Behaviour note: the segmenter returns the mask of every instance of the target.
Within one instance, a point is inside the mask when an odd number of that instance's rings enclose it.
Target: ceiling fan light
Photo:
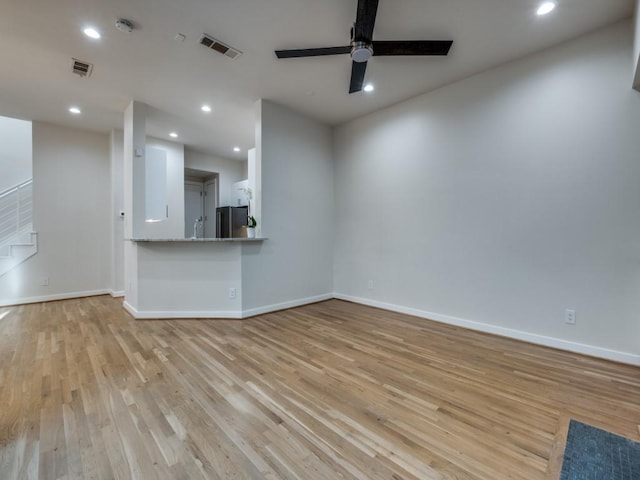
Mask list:
[[[354,62],[361,63],[366,62],[370,59],[373,54],[373,50],[370,44],[363,42],[354,42],[351,52],[351,57]]]

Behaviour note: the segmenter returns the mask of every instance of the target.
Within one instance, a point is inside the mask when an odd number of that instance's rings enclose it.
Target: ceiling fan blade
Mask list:
[[[454,41],[429,40],[425,41],[373,41],[373,56],[379,56],[410,55],[438,55],[447,56]]]
[[[377,12],[379,0],[358,0],[357,13],[354,29],[354,41],[362,41],[367,43],[371,42],[373,34]]]
[[[351,46],[341,46],[337,47],[332,47],[316,48],[304,49],[282,50],[275,51],[276,55],[279,59],[288,58],[310,57],[317,56],[348,54],[351,52]]]
[[[352,64],[352,70],[349,93],[351,93],[362,91],[367,63],[368,62],[357,62],[353,61]]]

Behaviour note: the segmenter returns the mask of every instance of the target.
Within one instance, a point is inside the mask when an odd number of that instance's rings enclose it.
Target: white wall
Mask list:
[[[636,5],[634,19],[635,29],[634,42],[634,46],[633,65],[635,74],[634,79],[634,88],[640,89],[640,0],[636,0]]]
[[[243,180],[249,177],[249,161],[248,159],[246,160],[241,162],[242,168],[242,173],[241,175]],[[249,152],[248,151],[247,156],[249,156]],[[252,150],[256,150],[254,149],[249,149]]]
[[[109,221],[110,189],[109,140],[108,135],[88,132],[44,123],[34,122],[33,129],[34,228],[38,233],[38,253],[19,266],[0,278],[0,304],[17,303],[36,297],[74,296],[93,292],[104,293],[110,281],[110,260]],[[49,277],[49,286],[39,286],[42,277]]]
[[[110,211],[111,245],[111,278],[109,288],[115,293],[120,294],[124,292],[124,217],[120,217],[120,212],[125,210],[124,203],[124,132],[121,130],[112,130],[109,137],[111,182],[111,207]]]
[[[30,121],[21,120],[0,116],[0,193],[31,178],[32,178],[32,126]]]
[[[473,77],[341,126],[336,132],[336,204],[335,291],[348,298],[405,308],[449,321],[464,319],[512,330],[640,355],[640,224],[638,220],[640,165],[640,94],[629,88],[628,73],[632,55],[632,23],[626,22]],[[577,310],[577,325],[569,326],[563,322],[566,307]],[[368,290],[368,280],[374,281],[374,289]]]
[[[634,59],[637,59],[640,55],[640,0],[636,0],[636,5],[634,15],[635,34],[634,39]]]
[[[242,262],[243,309],[248,310],[332,293],[333,183],[332,137],[330,128],[282,106],[262,100],[258,122],[262,130],[256,134],[257,162],[261,163],[262,174],[261,232],[268,239],[262,244],[243,244]]]
[[[133,314],[139,318],[173,317],[240,317],[242,304],[241,291],[240,244],[210,242],[176,243],[149,242],[137,244],[138,304],[133,307],[138,311]],[[237,293],[236,298],[230,299],[228,293],[230,288],[235,288]]]
[[[123,252],[124,262],[123,270],[125,306],[135,312],[139,307],[141,295],[145,292],[145,285],[141,283],[140,273],[143,269],[140,251],[137,244],[129,239],[134,238],[183,238],[184,232],[184,145],[152,138],[146,136],[146,118],[148,106],[140,102],[132,101],[124,112],[124,148],[123,177],[125,211]],[[145,222],[145,196],[146,180],[144,155],[148,147],[163,149],[167,152],[167,190],[168,218],[162,222],[152,223]]]
[[[128,239],[144,237],[144,182],[140,179],[144,178],[144,159],[140,155],[146,144],[146,116],[147,106],[141,102],[131,101],[125,110],[123,118],[123,138],[124,149],[123,168],[124,174],[123,183],[124,187],[123,191],[125,208],[123,257],[124,261],[124,279],[125,301],[136,308],[138,301],[137,270],[137,245]]]
[[[219,199],[219,206],[227,206],[231,204],[231,185],[235,182],[240,181],[247,178],[244,174],[246,162],[222,158],[203,153],[187,148],[185,150],[185,168],[190,168],[218,173]]]

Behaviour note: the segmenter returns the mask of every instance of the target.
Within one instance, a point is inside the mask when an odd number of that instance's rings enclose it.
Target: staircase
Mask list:
[[[32,216],[33,210],[32,179],[0,192],[0,277],[18,265],[37,253],[37,234],[32,231]]]

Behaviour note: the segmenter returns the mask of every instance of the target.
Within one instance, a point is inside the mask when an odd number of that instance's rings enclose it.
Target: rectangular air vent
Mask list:
[[[242,52],[229,46],[210,36],[204,33],[201,38],[199,43],[204,46],[215,51],[224,55],[232,59],[238,58],[242,53]]]
[[[91,75],[93,69],[93,65],[87,62],[83,61],[73,58],[72,71],[76,74],[82,77],[87,77]]]

